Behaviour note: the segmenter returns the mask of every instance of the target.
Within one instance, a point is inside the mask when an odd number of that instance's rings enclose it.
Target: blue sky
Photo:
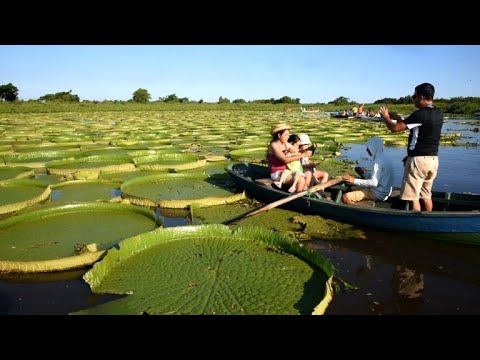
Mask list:
[[[138,88],[147,89],[154,100],[173,93],[197,101],[216,102],[221,95],[232,100],[239,98],[247,100],[277,98],[288,96],[301,99],[301,103],[329,102],[343,95],[353,101],[369,103],[385,97],[395,98],[413,94],[414,87],[423,82],[431,82],[436,88],[435,98],[465,97],[470,96],[480,97],[480,45],[348,45],[228,45],[131,45],[127,46],[99,45],[21,45],[0,45],[0,85],[12,83],[19,89],[19,98],[23,100],[36,99],[45,94],[71,90],[83,100],[128,100]]]

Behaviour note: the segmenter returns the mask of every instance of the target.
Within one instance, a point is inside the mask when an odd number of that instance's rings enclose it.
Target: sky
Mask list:
[[[0,45],[0,85],[11,83],[19,89],[19,100],[37,99],[43,95],[72,90],[82,100],[129,100],[138,88],[147,89],[153,101],[174,93],[180,98],[186,97],[193,101],[217,102],[220,96],[231,100],[240,99],[248,100],[278,98],[285,96],[300,98],[301,103],[326,103],[342,96],[359,103],[370,103],[383,98],[397,98],[413,94],[415,86],[424,82],[432,83],[436,89],[435,98],[480,97],[480,45],[276,45]]]

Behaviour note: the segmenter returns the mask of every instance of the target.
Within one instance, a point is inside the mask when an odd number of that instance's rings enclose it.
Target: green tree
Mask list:
[[[273,101],[273,103],[277,103],[292,104],[299,104],[300,102],[300,98],[292,99],[292,98],[288,96],[284,96],[281,98]]]
[[[350,99],[342,96],[341,96],[330,102],[329,103],[329,104],[333,104],[339,106],[349,105],[350,103]]]
[[[223,98],[221,95],[218,100],[218,102],[219,104],[224,103],[230,103],[230,100],[227,98]]]
[[[133,93],[132,101],[139,103],[146,103],[150,101],[151,97],[151,96],[148,91],[148,90],[140,88]]]
[[[67,92],[58,92],[54,94],[47,94],[39,98],[38,100],[43,101],[49,101],[70,102],[80,102],[80,99],[78,95],[74,94],[71,94],[72,90],[71,90]]]
[[[402,100],[404,98],[400,98],[401,100],[398,100],[394,98],[384,98],[377,100],[373,103],[376,104],[402,104],[404,100]],[[410,95],[408,98],[408,104],[412,103],[412,99]]]
[[[18,88],[11,83],[8,84],[0,86],[0,99],[7,101],[13,101],[18,100]]]
[[[170,94],[163,98],[164,100],[162,101],[167,102],[180,102],[180,99],[175,95],[177,94]]]
[[[240,98],[238,99],[233,100],[233,103],[245,103],[247,102],[243,99]]]

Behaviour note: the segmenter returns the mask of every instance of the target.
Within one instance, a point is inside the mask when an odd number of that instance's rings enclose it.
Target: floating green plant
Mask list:
[[[130,238],[120,243],[120,250],[113,249],[84,276],[94,293],[111,293],[128,295],[123,298],[89,309],[81,311],[76,314],[323,314],[331,299],[331,283],[333,268],[328,260],[319,254],[301,246],[298,242],[280,233],[258,228],[240,228],[234,231],[223,225],[203,225],[162,229]]]

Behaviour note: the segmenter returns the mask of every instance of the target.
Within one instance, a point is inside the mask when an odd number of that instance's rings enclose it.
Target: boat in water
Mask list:
[[[475,245],[480,245],[480,194],[441,192],[432,191],[433,211],[413,211],[408,208],[409,202],[399,199],[399,189],[394,189],[391,197],[383,202],[371,202],[366,205],[347,205],[342,202],[342,195],[350,190],[351,186],[344,184],[329,187],[326,191],[330,193],[331,200],[320,196],[316,193],[312,193],[285,203],[281,207],[301,213],[320,216],[356,226],[398,232],[404,232],[409,233],[413,236],[420,236],[438,240]],[[293,195],[286,191],[274,188],[266,166],[248,163],[235,163],[224,168],[239,189],[245,190],[247,194],[261,202],[270,203],[286,198]]]

